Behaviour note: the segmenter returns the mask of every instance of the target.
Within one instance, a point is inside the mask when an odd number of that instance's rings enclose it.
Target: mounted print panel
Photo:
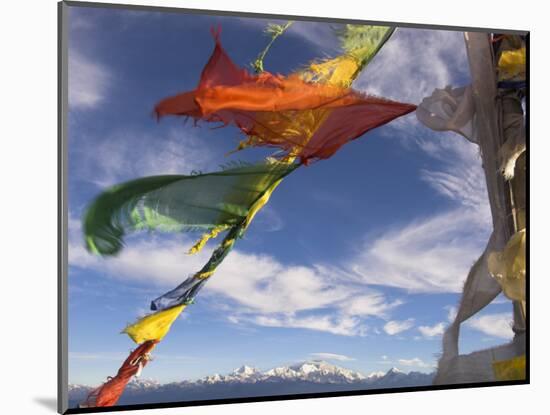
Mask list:
[[[403,24],[70,2],[60,2],[60,190],[61,194],[59,412],[72,413],[434,389],[528,383],[528,293],[526,272],[527,184],[528,33],[502,30],[464,29]]]

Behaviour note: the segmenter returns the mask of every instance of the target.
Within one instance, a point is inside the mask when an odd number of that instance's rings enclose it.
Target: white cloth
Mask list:
[[[502,128],[504,139],[504,143],[499,151],[500,169],[506,180],[511,180],[514,176],[516,162],[519,157],[526,149],[526,134],[523,110],[521,104],[521,99],[519,95],[513,92],[506,92],[501,94],[502,110]]]
[[[454,321],[445,332],[443,338],[443,353],[441,357],[438,372],[439,373],[444,365],[450,360],[455,359],[459,353],[458,345],[460,324],[481,310],[492,301],[501,292],[501,288],[497,281],[489,274],[487,263],[487,254],[493,250],[496,238],[493,233],[489,241],[485,250],[481,256],[471,268],[465,283],[460,303]]]
[[[472,85],[461,88],[436,89],[431,97],[424,99],[417,110],[417,118],[428,127],[438,131],[454,131],[462,135],[467,139],[479,145],[485,174],[493,222],[493,232],[484,252],[471,269],[465,283],[462,296],[455,320],[443,335],[443,349],[434,383],[439,384],[490,381],[495,380],[491,361],[508,359],[525,352],[525,329],[516,306],[514,330],[516,334],[514,341],[508,345],[460,356],[458,344],[460,325],[487,305],[501,292],[501,287],[489,273],[487,263],[488,253],[497,250],[502,250],[511,233],[506,196],[508,190],[499,169],[501,162],[498,156],[503,140],[499,128],[500,103],[497,99],[497,91],[492,48],[488,35],[483,33],[465,32],[465,38],[472,80]],[[513,121],[511,127],[517,126]]]
[[[422,123],[431,129],[437,131],[453,131],[463,136],[470,141],[474,143],[478,143],[478,138],[476,122],[475,109],[471,86],[457,88],[452,88],[449,86],[443,89],[435,89],[432,95],[423,99],[417,108],[416,113],[417,119]]]
[[[525,340],[525,333],[514,338],[510,343],[492,348],[473,352],[467,355],[460,355],[446,361],[443,366],[440,365],[438,372],[434,380],[434,384],[444,384],[446,385],[453,384],[483,382],[496,381],[492,364],[495,361],[507,360],[526,353]]]

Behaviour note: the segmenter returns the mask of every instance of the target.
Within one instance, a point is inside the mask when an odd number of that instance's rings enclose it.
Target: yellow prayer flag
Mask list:
[[[501,286],[504,293],[509,299],[517,301],[525,301],[526,281],[525,282],[526,272],[526,230],[522,229],[514,234],[507,243],[503,251],[491,252],[488,257],[488,268],[493,277],[498,281]]]
[[[502,53],[498,62],[498,68],[500,75],[500,79],[505,80],[515,78],[519,76],[524,77],[526,69],[526,49],[527,48],[523,47],[518,49],[505,51]]]
[[[525,380],[526,376],[526,355],[522,355],[508,360],[497,361],[493,362],[493,369],[496,380],[500,381],[513,380]]]
[[[135,323],[126,327],[122,332],[128,334],[137,345],[150,340],[155,340],[160,341],[168,332],[172,324],[181,313],[185,309],[186,305],[180,305],[157,312],[146,316],[139,320]]]

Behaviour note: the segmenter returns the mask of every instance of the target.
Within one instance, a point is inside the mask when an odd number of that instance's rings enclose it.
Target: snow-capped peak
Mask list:
[[[384,376],[384,377],[388,378],[389,377],[397,377],[406,376],[407,374],[401,370],[395,367],[393,367],[389,370],[388,370]]]
[[[239,368],[235,369],[233,372],[233,374],[238,375],[246,375],[244,376],[252,375],[257,373],[257,371],[255,368],[245,365],[244,365]]]
[[[254,383],[263,376],[256,368],[244,365],[234,370],[228,375],[222,375],[216,374],[208,376],[202,379],[203,383],[211,384],[224,382],[227,383],[250,383],[250,382]]]
[[[207,376],[201,381],[208,384],[210,384],[217,383],[222,381],[223,380],[222,376],[216,373],[215,374]]]
[[[386,374],[386,375],[393,374],[404,374],[406,373],[402,371],[395,367],[390,368]]]
[[[133,389],[147,389],[156,388],[160,386],[161,384],[157,381],[153,379],[137,377],[135,375],[128,383],[128,388]]]
[[[308,361],[290,366],[277,367],[264,373],[267,377],[285,379],[291,379],[319,383],[349,383],[366,379],[362,374],[321,361]]]

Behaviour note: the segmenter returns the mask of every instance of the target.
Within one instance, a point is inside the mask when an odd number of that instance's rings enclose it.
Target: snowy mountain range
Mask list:
[[[357,372],[346,369],[321,361],[315,361],[311,362],[306,362],[291,366],[287,366],[277,367],[264,372],[261,372],[254,368],[247,366],[243,366],[224,376],[216,374],[212,376],[208,376],[199,382],[210,384],[222,382],[229,383],[237,382],[244,383],[269,382],[290,381],[306,381],[316,383],[352,383],[362,381],[368,378]]]
[[[259,396],[358,390],[431,385],[433,374],[414,372],[405,373],[396,368],[392,368],[386,372],[374,372],[366,376],[356,371],[347,369],[322,361],[308,361],[294,365],[277,367],[263,372],[255,368],[245,365],[226,375],[214,374],[195,381],[185,381],[162,384],[154,380],[143,378],[133,378],[129,383],[119,403],[127,405],[145,403],[234,398],[252,396]],[[74,407],[83,400],[92,388],[91,386],[69,384],[70,405]]]

